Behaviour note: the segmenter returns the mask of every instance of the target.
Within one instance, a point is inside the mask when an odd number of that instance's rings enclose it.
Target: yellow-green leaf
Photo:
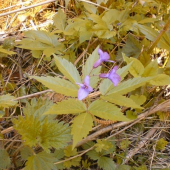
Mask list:
[[[70,82],[66,80],[56,77],[46,76],[48,77],[46,77],[30,76],[30,77],[35,79],[40,82],[44,85],[50,89],[54,90],[55,92],[63,94],[67,96],[69,96],[76,97],[78,92],[78,87]]]
[[[89,131],[91,131],[92,130],[93,122],[92,116],[88,113],[83,113],[74,118],[72,126],[71,133],[73,136],[73,149],[79,141],[83,138],[84,138],[88,135]]]
[[[112,95],[102,96],[101,98],[110,102],[118,105],[123,106],[129,107],[142,109],[142,108],[139,104],[135,103],[136,102],[131,99],[121,95],[115,94],[110,94]]]
[[[125,116],[123,114],[118,107],[113,104],[100,100],[97,100],[95,101],[90,105],[88,109],[90,113],[94,115],[103,119],[115,121],[129,121],[129,119]]]
[[[170,76],[164,74],[160,74],[156,76],[149,82],[149,83],[153,85],[160,86],[169,85],[170,83]]]
[[[84,112],[86,111],[86,107],[84,103],[81,101],[74,99],[67,99],[69,100],[64,100],[56,104],[52,105],[48,111],[44,113],[47,114],[60,114],[58,115],[63,114],[74,114]]]
[[[10,95],[11,94],[7,94],[5,95],[1,95],[0,98],[0,107],[9,108],[7,107],[15,106],[17,103],[16,99],[15,101],[16,98],[15,97]]]
[[[10,158],[7,151],[3,149],[0,149],[0,169],[7,169],[7,168],[10,164]]]
[[[143,65],[138,59],[134,58],[129,58],[124,55],[126,54],[122,54],[123,56],[124,62],[125,60],[127,64],[131,63],[133,60],[133,62],[129,70],[130,73],[135,77],[140,76],[144,71],[144,66]]]
[[[72,63],[65,59],[63,59],[59,57],[54,54],[55,60],[55,62],[57,66],[63,75],[67,78],[73,83],[81,83],[81,79],[79,73],[76,68]]]
[[[144,104],[144,103],[146,100],[146,96],[142,95],[131,95],[130,98],[131,99],[137,104],[140,105]]]

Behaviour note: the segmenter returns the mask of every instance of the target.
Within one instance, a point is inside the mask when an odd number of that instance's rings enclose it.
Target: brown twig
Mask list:
[[[11,11],[1,14],[0,13],[0,17],[8,15],[14,13],[28,9],[32,8],[43,5],[49,3],[57,1],[55,0],[49,0],[44,2],[43,2],[35,4],[36,5],[33,5],[26,7],[15,10]]]
[[[123,164],[127,163],[141,148],[145,145],[150,138],[151,137],[152,137],[154,133],[155,133],[157,129],[160,125],[160,122],[157,122],[152,129],[149,130],[149,131],[143,139],[143,140],[140,141],[138,145],[138,146],[133,149],[129,151],[124,161],[123,160]]]
[[[129,122],[122,122],[114,124],[111,125],[101,129],[98,131],[88,136],[77,144],[76,147],[78,147],[89,141],[96,139],[96,137],[97,137],[114,129],[119,127],[126,126],[126,125],[134,123],[134,122],[139,120],[139,119],[141,120],[150,115],[158,111],[167,111],[169,109],[170,101],[170,100],[168,100],[156,106],[151,107],[148,111],[146,111],[143,113],[139,115],[137,119]]]

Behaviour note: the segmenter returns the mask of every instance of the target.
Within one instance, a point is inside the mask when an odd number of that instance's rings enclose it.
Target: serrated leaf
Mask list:
[[[88,109],[90,113],[96,116],[107,120],[120,121],[129,121],[129,119],[125,117],[118,107],[117,107],[114,105],[110,103],[102,101],[103,100],[97,100],[95,101],[90,105]]]
[[[160,74],[156,76],[150,81],[148,82],[153,85],[160,86],[169,85],[170,83],[170,76],[164,74]]]
[[[95,62],[99,59],[98,50],[98,46],[89,57],[86,62],[84,67],[83,68],[83,81],[85,77],[85,76],[89,75],[91,72],[91,75],[98,75],[100,73],[101,69],[101,67],[95,68],[97,69],[93,69],[93,66]],[[99,76],[92,76],[94,77],[90,77],[90,86],[94,88],[96,85],[99,79]]]
[[[72,166],[79,166],[81,158],[82,157],[78,157],[76,158],[75,158],[71,160],[64,162],[64,165],[66,168],[70,168]],[[69,157],[74,156],[78,154],[77,151],[77,150],[75,147],[73,150],[71,145],[70,145],[66,147],[64,151],[65,155],[65,156],[69,158]]]
[[[102,155],[94,150],[90,150],[92,151],[87,152],[87,154],[90,158],[90,159],[94,160],[98,160],[100,157]]]
[[[140,105],[144,104],[144,103],[146,100],[146,96],[142,95],[131,95],[130,98],[131,99],[137,104]]]
[[[63,122],[58,123],[58,121],[53,119],[51,117],[43,115],[43,111],[46,111],[46,106],[45,108],[41,107],[41,103],[39,108],[38,106],[37,109],[37,113],[33,104],[30,106],[25,106],[31,108],[32,105],[34,108],[29,110],[33,112],[27,113],[26,112],[25,117],[19,116],[18,119],[13,119],[14,127],[22,137],[22,138],[25,142],[25,144],[31,147],[40,146],[46,151],[48,152],[51,147],[59,149],[64,147],[67,146],[67,142],[69,142],[71,138],[70,131],[68,124],[63,124]],[[34,99],[35,105],[38,104]],[[48,101],[47,104],[49,103]]]
[[[138,59],[130,57],[131,58],[126,57],[125,54],[121,54],[123,55],[124,62],[125,60],[127,64],[131,63],[133,60],[133,62],[129,70],[130,73],[135,77],[140,76],[144,71],[144,66],[143,65]]]
[[[107,93],[109,94],[107,95],[112,94],[118,94],[123,95],[121,94],[126,94],[131,91],[135,90],[135,89],[144,85],[149,81],[152,79],[153,79],[153,77],[149,77],[145,78],[141,77],[136,77],[132,79],[130,79],[128,80],[123,82],[119,85],[115,87]]]
[[[66,80],[56,77],[47,76],[47,77],[31,76],[30,77],[35,79],[40,82],[47,87],[53,90],[58,93],[63,94],[67,96],[69,96],[76,97],[78,92],[78,87],[70,82]]]
[[[113,147],[112,143],[109,141],[103,139],[103,140],[98,139],[96,144],[95,145],[96,149],[95,147],[96,152],[102,152],[103,150],[107,150],[106,151]]]
[[[0,149],[0,169],[6,169],[10,164],[10,159],[9,155],[7,151],[3,149]]]
[[[128,147],[131,143],[132,142],[127,139],[120,142],[120,148],[123,150],[128,148]]]
[[[28,158],[28,161],[26,163],[26,168],[25,166],[24,170],[57,170],[54,164],[55,160],[55,159],[52,155],[52,154],[47,153],[43,151],[44,152],[41,152]]]
[[[21,158],[25,160],[28,160],[26,159],[34,154],[34,151],[32,150],[33,149],[27,146],[23,146],[25,147],[22,147],[20,151],[21,155]]]
[[[142,109],[142,108],[139,104],[135,103],[136,102],[131,99],[121,95],[115,94],[110,94],[112,95],[102,96],[101,97],[101,98],[110,102],[118,105],[123,106],[134,108],[137,108]]]
[[[112,82],[108,79],[104,79],[100,84],[100,88],[99,86],[101,94],[104,95],[110,90],[114,87]],[[129,69],[130,68],[132,63],[129,63],[129,64],[123,67],[118,69],[117,72],[117,73],[121,78],[121,82],[128,73]]]
[[[55,27],[60,30],[64,31],[65,30],[66,18],[66,14],[60,9],[62,8],[59,8],[57,14],[56,13],[53,19]]]
[[[98,159],[98,163],[99,167],[103,169],[104,170],[115,170],[116,168],[116,166],[114,162],[111,158],[103,157],[101,157]]]
[[[158,68],[158,64],[156,60],[152,61],[146,66],[144,71],[142,75],[142,77],[148,77],[157,75],[159,67]]]
[[[164,150],[166,145],[168,144],[168,141],[167,141],[162,138],[161,139],[160,138],[156,144],[156,150]]]
[[[92,130],[93,122],[92,116],[88,113],[81,113],[81,114],[74,118],[72,126],[71,134],[73,135],[73,149],[79,141],[83,138],[84,138],[88,135],[89,131],[91,131]]]
[[[16,99],[15,101],[16,98],[15,97],[10,95],[11,94],[7,94],[5,95],[1,95],[0,98],[0,107],[9,108],[7,107],[15,106],[17,103]]]
[[[60,114],[58,115],[63,114],[74,114],[84,112],[86,111],[86,107],[84,103],[81,101],[74,99],[67,99],[69,100],[64,100],[55,104],[52,106],[50,108],[47,112],[44,113],[47,114]]]
[[[55,55],[54,54],[55,60],[55,62],[57,66],[63,75],[67,77],[65,78],[67,78],[73,83],[81,83],[81,79],[79,74],[76,68],[73,64],[66,60],[59,57]]]

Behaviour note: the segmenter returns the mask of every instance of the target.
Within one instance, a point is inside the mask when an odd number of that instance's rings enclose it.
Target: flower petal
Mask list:
[[[100,58],[103,54],[103,52],[99,47],[98,52]]]
[[[109,74],[113,74],[116,73],[116,72],[118,68],[118,66],[114,66],[114,67],[110,72]]]
[[[90,78],[89,76],[86,76],[84,80],[85,85],[88,86],[89,86]]]
[[[100,59],[99,59],[94,63],[93,68],[96,68],[101,65],[103,61]]]
[[[109,74],[102,73],[98,76],[101,78],[108,78]]]
[[[84,86],[85,88],[85,85],[80,83],[75,83],[78,85],[83,88]]]
[[[104,61],[108,61],[110,58],[109,54],[107,52],[103,52],[103,53],[100,57],[101,60]]]
[[[89,93],[89,90],[88,89],[80,88],[78,92],[78,99],[81,100],[87,97]]]
[[[116,73],[113,74],[108,76],[108,77],[112,82],[114,85],[115,86],[117,86],[121,79],[121,77]]]

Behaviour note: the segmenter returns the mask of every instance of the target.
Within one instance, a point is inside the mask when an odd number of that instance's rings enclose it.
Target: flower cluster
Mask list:
[[[78,92],[78,99],[81,100],[87,97],[89,93],[93,91],[93,88],[89,85],[90,81],[90,77],[88,76],[86,76],[84,80],[84,83],[83,84],[77,83],[80,87],[79,91]],[[108,73],[107,74],[103,73],[98,76],[101,78],[107,78],[111,80],[115,87],[116,86],[117,86],[121,79],[119,75],[116,72],[118,68],[118,66],[116,66]],[[104,62],[115,62],[110,60],[109,61],[110,57],[109,54],[106,52],[104,52],[100,49],[98,49],[99,59],[94,63],[93,68],[97,68],[99,66]]]

